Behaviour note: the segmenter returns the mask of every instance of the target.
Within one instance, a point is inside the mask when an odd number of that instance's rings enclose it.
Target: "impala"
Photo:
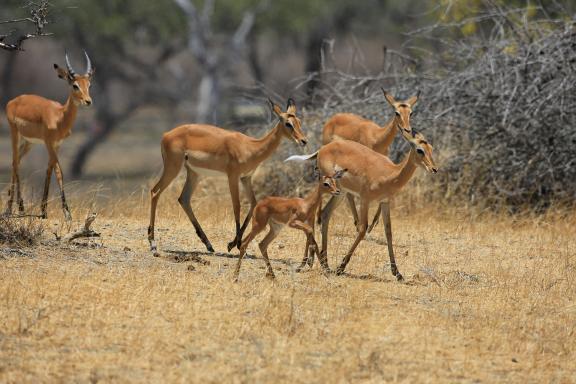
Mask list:
[[[394,109],[395,115],[382,127],[371,121],[354,114],[348,113],[339,113],[330,118],[323,127],[322,138],[323,146],[335,140],[349,140],[357,142],[379,153],[388,156],[389,148],[395,137],[397,132],[411,133],[410,118],[412,114],[412,109],[418,100],[420,92],[404,101],[398,101],[389,93],[382,89],[385,99]],[[347,201],[354,218],[354,224],[358,229],[358,216],[353,195],[346,194]],[[369,233],[377,222],[381,209],[389,213],[389,202],[385,201],[380,205],[368,230]]]
[[[269,232],[259,244],[260,249],[267,267],[266,277],[275,278],[267,253],[268,246],[277,236],[284,225],[301,230],[306,234],[306,240],[305,255],[300,269],[312,259],[308,255],[308,249],[313,254],[318,252],[317,244],[314,238],[314,218],[323,194],[328,193],[339,196],[340,192],[335,181],[343,176],[347,169],[335,171],[332,176],[323,176],[319,173],[318,186],[304,198],[267,197],[257,203],[252,216],[252,226],[251,231],[241,243],[239,257],[235,271],[235,279],[237,279],[240,271],[241,263],[250,242],[269,225]]]
[[[432,173],[436,173],[437,169],[432,156],[432,147],[426,140],[423,135],[412,129],[411,133],[404,132],[403,136],[410,144],[411,150],[401,163],[395,164],[387,157],[353,141],[343,140],[335,141],[324,146],[314,154],[302,156],[292,156],[286,160],[305,160],[317,158],[317,166],[321,172],[328,174],[341,169],[347,169],[346,173],[340,182],[342,190],[360,197],[359,229],[356,239],[336,271],[337,275],[343,273],[354,251],[366,234],[368,222],[368,209],[371,202],[391,198],[403,188],[413,175],[417,167],[422,167]],[[319,257],[325,270],[327,265],[328,224],[333,211],[341,200],[341,196],[333,196],[322,212],[322,250]],[[387,208],[382,212],[392,273],[400,282],[403,278],[397,268],[392,243],[392,231]]]
[[[201,175],[222,175],[227,177],[233,207],[236,229],[235,239],[228,244],[228,252],[235,246],[239,247],[244,232],[256,204],[256,200],[251,183],[251,176],[258,166],[276,150],[283,138],[291,139],[302,146],[306,145],[306,138],[302,131],[300,119],[296,115],[296,107],[293,100],[289,98],[286,113],[280,107],[269,100],[272,111],[279,119],[274,128],[263,137],[258,139],[250,137],[238,132],[229,131],[215,126],[200,124],[191,124],[179,126],[163,135],[161,146],[164,167],[161,177],[151,191],[151,210],[148,234],[151,250],[155,256],[159,255],[154,238],[154,228],[156,209],[159,197],[175,178],[183,166],[186,170],[186,180],[178,201],[194,226],[197,234],[209,252],[215,251],[195,216],[190,203],[190,199]],[[240,222],[240,209],[239,182],[241,182],[250,200],[250,210],[241,226]]]
[[[84,51],[86,62],[86,70],[84,75],[77,74],[73,69],[67,54],[65,54],[66,70],[54,64],[58,77],[67,81],[71,89],[65,105],[36,95],[21,95],[8,102],[6,109],[7,118],[10,126],[13,159],[11,183],[9,191],[9,198],[6,209],[6,214],[11,214],[16,187],[16,198],[20,213],[24,212],[24,205],[21,193],[19,174],[19,165],[21,160],[29,151],[32,145],[38,143],[44,143],[47,149],[49,157],[41,207],[42,217],[47,218],[47,200],[52,172],[55,171],[61,194],[62,208],[67,221],[72,219],[65,197],[62,172],[58,157],[58,149],[63,140],[70,135],[77,114],[78,106],[91,106],[92,100],[89,92],[94,69],[88,54]]]

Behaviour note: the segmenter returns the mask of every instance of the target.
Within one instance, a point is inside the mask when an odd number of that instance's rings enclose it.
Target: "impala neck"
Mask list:
[[[253,139],[253,147],[254,149],[252,158],[258,161],[255,162],[259,163],[271,156],[273,152],[277,149],[283,137],[282,128],[281,122],[278,122],[274,128],[263,137],[259,139]]]
[[[304,199],[309,207],[312,208],[316,207],[321,201],[321,198],[323,194],[322,186],[321,182],[318,182],[318,184],[316,188],[307,195]]]
[[[380,153],[386,154],[388,153],[388,149],[392,143],[396,135],[397,131],[397,126],[396,117],[394,117],[387,122],[385,126],[381,129],[380,136],[378,142],[375,146],[375,150]]]
[[[78,108],[76,104],[74,103],[73,98],[72,91],[63,107],[63,116],[62,120],[59,125],[59,130],[67,132],[70,132],[72,128],[77,115]]]
[[[416,158],[416,153],[414,149],[411,149],[409,153],[405,157],[402,162],[396,165],[398,171],[395,176],[386,178],[381,185],[384,189],[389,190],[395,192],[403,188],[407,184],[414,174],[415,170],[417,169]]]

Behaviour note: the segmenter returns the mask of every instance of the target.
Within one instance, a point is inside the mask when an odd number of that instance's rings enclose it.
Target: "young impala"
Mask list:
[[[317,158],[317,166],[320,171],[328,174],[341,169],[347,169],[346,173],[340,182],[342,190],[360,197],[359,231],[355,240],[336,272],[342,274],[354,251],[366,234],[368,222],[367,218],[369,205],[374,201],[378,202],[392,197],[402,189],[411,178],[418,166],[425,168],[429,172],[436,173],[437,169],[432,156],[432,147],[426,140],[423,135],[413,130],[410,134],[404,131],[403,136],[410,144],[411,148],[408,154],[401,163],[395,164],[387,157],[367,148],[356,142],[345,140],[338,140],[324,146],[314,154],[303,156],[292,156],[286,160],[305,160]],[[341,200],[341,196],[333,196],[322,212],[322,250],[319,256],[322,260],[322,264],[326,269],[327,261],[328,226],[330,218],[335,208]],[[396,265],[392,243],[392,231],[388,213],[383,210],[382,215],[384,222],[392,274],[399,280],[403,279]]]
[[[388,156],[389,148],[397,133],[402,132],[411,133],[410,118],[412,114],[412,109],[418,100],[420,92],[404,101],[398,101],[391,95],[382,89],[386,101],[394,108],[395,115],[382,127],[371,121],[357,115],[349,113],[339,113],[330,118],[323,127],[322,138],[323,146],[335,140],[349,140],[357,142],[383,155]],[[346,194],[347,201],[354,218],[354,225],[358,228],[358,215],[353,196],[350,194]],[[377,222],[380,212],[383,208],[385,212],[389,212],[389,202],[386,201],[381,203],[368,230],[369,233]]]
[[[346,169],[335,171],[332,176],[323,176],[319,174],[318,186],[304,198],[267,197],[257,203],[252,216],[252,230],[241,243],[239,257],[235,271],[235,279],[238,278],[242,260],[248,246],[253,239],[269,225],[270,230],[263,240],[258,244],[267,267],[266,277],[275,278],[267,253],[268,246],[276,237],[284,225],[304,231],[306,235],[306,243],[304,259],[299,269],[309,262],[308,251],[310,247],[312,255],[319,252],[314,236],[314,217],[324,193],[330,193],[335,196],[340,194],[336,181],[345,173]]]
[[[67,53],[65,56],[66,70],[54,64],[58,77],[67,81],[70,87],[70,93],[64,106],[57,102],[35,95],[21,95],[8,102],[6,109],[7,118],[10,126],[13,159],[11,183],[9,191],[9,198],[6,209],[6,214],[11,214],[16,187],[16,198],[20,213],[24,212],[24,204],[22,199],[18,167],[21,160],[29,151],[32,145],[38,143],[44,143],[47,149],[49,157],[41,207],[42,217],[47,218],[47,201],[52,171],[55,171],[61,194],[62,207],[67,220],[71,220],[70,212],[65,198],[62,172],[58,158],[58,150],[62,141],[70,135],[77,113],[78,105],[90,106],[92,102],[89,91],[91,81],[94,71],[89,57],[85,51],[86,70],[84,75],[77,74],[72,68]]]
[[[291,98],[284,113],[278,105],[270,101],[270,105],[274,114],[279,118],[274,128],[263,137],[258,139],[250,137],[238,132],[230,131],[215,126],[200,124],[191,124],[179,126],[163,135],[161,146],[164,168],[161,178],[151,191],[151,209],[148,236],[152,253],[157,257],[158,253],[154,237],[154,228],[156,209],[160,195],[176,177],[183,166],[186,170],[186,180],[181,194],[178,200],[195,228],[197,234],[209,252],[214,252],[213,248],[196,218],[190,204],[190,199],[201,175],[220,175],[227,176],[232,202],[236,227],[235,238],[228,245],[228,252],[235,246],[239,247],[242,236],[254,209],[256,201],[251,182],[251,176],[258,166],[276,150],[284,137],[304,146],[307,141],[302,131],[300,119],[296,115],[296,106]],[[250,209],[244,221],[240,226],[240,209],[239,182],[241,182],[250,200]]]

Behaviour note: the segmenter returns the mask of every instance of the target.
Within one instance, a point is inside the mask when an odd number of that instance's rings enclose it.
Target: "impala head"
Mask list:
[[[70,63],[67,52],[65,55],[66,69],[59,67],[56,63],[54,66],[59,78],[66,80],[71,88],[73,102],[77,105],[82,105],[89,106],[93,103],[89,91],[91,83],[90,82],[95,70],[87,53],[84,51],[86,62],[86,70],[83,75],[77,74]]]
[[[341,191],[338,187],[336,180],[341,178],[346,171],[347,173],[347,169],[342,169],[337,171],[331,176],[319,175],[319,180],[322,184],[323,192],[332,194],[333,195],[339,195]]]
[[[433,147],[426,139],[422,134],[414,130],[412,130],[410,134],[406,133],[403,133],[403,137],[409,142],[415,152],[416,156],[415,158],[418,165],[424,168],[429,172],[433,173],[437,173],[438,169],[435,163],[432,155]]]
[[[390,105],[394,108],[395,112],[394,123],[397,128],[404,132],[410,133],[411,131],[410,118],[412,114],[412,108],[418,100],[420,94],[419,90],[416,95],[404,101],[398,101],[390,94],[383,89],[382,89],[385,98]]]
[[[286,137],[291,138],[299,144],[303,146],[307,144],[306,136],[302,132],[300,119],[296,115],[296,106],[293,100],[290,98],[288,100],[286,112],[283,112],[280,107],[269,99],[268,99],[272,110],[274,114],[278,117],[282,126],[282,131]]]

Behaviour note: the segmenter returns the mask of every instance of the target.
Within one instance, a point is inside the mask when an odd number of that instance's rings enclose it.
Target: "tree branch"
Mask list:
[[[15,30],[10,31],[8,34],[0,35],[0,49],[11,51],[23,51],[22,43],[26,40],[40,37],[51,36],[53,33],[45,33],[44,29],[50,22],[48,18],[52,6],[47,0],[43,0],[39,3],[29,0],[23,8],[29,9],[30,17],[5,21],[1,21],[0,24],[9,24],[25,22],[34,25],[35,30],[31,33],[25,33],[18,36],[14,36]],[[11,37],[15,38],[13,42],[6,42],[6,39]]]

